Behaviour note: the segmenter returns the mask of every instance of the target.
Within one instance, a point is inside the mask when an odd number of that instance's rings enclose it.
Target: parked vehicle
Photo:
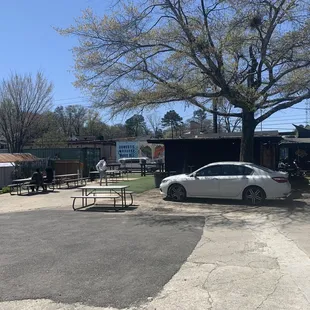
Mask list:
[[[207,198],[238,199],[254,205],[262,203],[266,199],[285,198],[291,193],[291,186],[288,180],[288,174],[285,172],[274,171],[267,168],[250,163],[240,162],[216,162],[203,167],[190,174],[184,174],[171,176],[164,179],[160,185],[160,190],[163,195],[174,200],[179,201],[185,200],[188,197]]]
[[[283,172],[287,172],[290,178],[291,177],[304,177],[305,175],[305,173],[301,171],[301,170],[297,163],[297,162],[296,158],[291,164],[287,161],[289,160],[283,160],[279,162],[278,166],[278,170]]]
[[[119,159],[120,167],[120,169],[130,171],[136,171],[141,169],[141,164],[147,164],[151,162],[149,158],[147,157],[138,157],[136,158],[123,158]]]

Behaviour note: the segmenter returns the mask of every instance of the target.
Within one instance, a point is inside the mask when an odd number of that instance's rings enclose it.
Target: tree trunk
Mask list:
[[[246,110],[243,110],[242,115],[242,135],[240,149],[240,161],[247,162],[254,162],[254,133],[256,126],[256,124],[254,116],[254,112],[250,112]]]

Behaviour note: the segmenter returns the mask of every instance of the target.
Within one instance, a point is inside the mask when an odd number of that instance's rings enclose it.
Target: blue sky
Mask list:
[[[43,71],[46,77],[54,83],[54,98],[55,106],[59,105],[80,104],[89,106],[87,99],[83,98],[83,94],[73,86],[74,76],[70,70],[73,65],[73,59],[70,49],[77,44],[76,39],[68,37],[61,37],[52,27],[66,27],[73,23],[75,18],[81,15],[81,10],[91,6],[98,15],[108,13],[111,1],[97,0],[56,0],[52,1],[42,0],[13,0],[5,1],[3,0],[1,4],[0,17],[1,36],[2,45],[0,51],[1,66],[0,77],[5,79],[11,72],[24,73],[34,73],[39,70]],[[305,104],[298,104],[295,109],[289,109],[278,113],[263,123],[263,129],[267,130],[278,129],[286,130],[292,128],[291,123],[305,123],[306,117]],[[193,108],[185,108],[181,103],[173,107],[185,120],[192,116]],[[108,123],[114,123],[121,122],[127,118],[119,117]],[[162,108],[157,111],[162,116],[170,107],[166,109]],[[102,115],[104,120],[109,120],[106,114],[103,110]]]

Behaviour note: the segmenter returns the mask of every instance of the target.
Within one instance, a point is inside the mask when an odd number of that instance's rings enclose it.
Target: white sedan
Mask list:
[[[291,186],[288,180],[288,174],[283,172],[274,171],[267,168],[250,163],[240,162],[216,162],[205,166],[190,174],[184,174],[171,176],[163,179],[160,185],[160,190],[163,195],[177,201],[182,201],[188,197],[207,198],[236,199],[243,200],[248,203],[253,204],[260,204],[266,199],[285,198],[291,193]]]

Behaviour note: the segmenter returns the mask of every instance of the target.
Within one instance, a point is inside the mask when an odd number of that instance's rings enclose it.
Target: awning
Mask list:
[[[37,161],[40,159],[35,156],[29,153],[0,153],[0,163],[6,163],[25,162],[30,162]]]

